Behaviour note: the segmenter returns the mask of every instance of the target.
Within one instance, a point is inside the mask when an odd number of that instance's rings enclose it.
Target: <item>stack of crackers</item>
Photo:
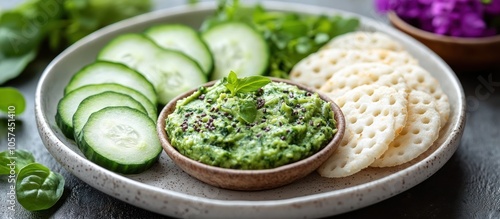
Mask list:
[[[389,167],[403,164],[410,161],[426,151],[434,142],[438,138],[440,130],[447,122],[450,111],[448,98],[441,88],[439,83],[430,73],[420,66],[417,60],[404,50],[403,46],[394,39],[385,34],[377,32],[352,32],[333,39],[319,51],[305,58],[294,67],[290,74],[291,80],[317,89],[331,98],[343,111],[346,121],[346,127],[345,134],[341,143],[333,155],[318,170],[321,176],[334,178],[350,176],[368,167]]]

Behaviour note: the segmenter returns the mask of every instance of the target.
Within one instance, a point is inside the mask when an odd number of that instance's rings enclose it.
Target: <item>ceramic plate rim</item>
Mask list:
[[[77,173],[71,170],[69,164],[63,163],[63,157],[75,159],[80,163],[96,170],[95,175],[100,175],[111,178],[115,182],[121,182],[138,191],[149,192],[148,196],[154,193],[161,194],[161,198],[166,198],[174,202],[196,204],[198,206],[187,206],[191,209],[198,208],[202,209],[213,208],[220,210],[228,210],[239,207],[248,207],[240,210],[252,212],[256,207],[264,215],[273,216],[268,213],[279,208],[289,209],[293,204],[304,204],[309,208],[314,208],[313,202],[322,201],[326,203],[330,202],[336,197],[351,194],[355,192],[365,191],[376,185],[394,183],[402,177],[416,171],[423,165],[430,162],[437,156],[446,154],[445,162],[449,159],[456,149],[461,137],[465,120],[465,95],[458,79],[451,69],[433,52],[417,41],[391,27],[361,15],[332,8],[328,8],[297,3],[271,2],[264,2],[265,7],[271,9],[281,9],[301,11],[307,13],[331,12],[358,17],[363,25],[375,27],[408,43],[418,47],[423,52],[429,55],[429,60],[437,62],[438,67],[445,70],[448,75],[452,80],[454,90],[449,92],[457,92],[459,98],[457,102],[457,121],[450,125],[451,133],[437,150],[421,161],[407,168],[370,182],[345,189],[285,199],[252,201],[246,200],[223,200],[200,197],[179,192],[160,188],[133,180],[105,169],[81,157],[64,144],[55,134],[48,122],[47,116],[42,111],[42,92],[46,83],[48,75],[61,59],[85,44],[107,33],[117,31],[131,24],[137,24],[164,17],[196,11],[208,10],[216,5],[212,2],[202,2],[195,6],[185,5],[168,8],[152,12],[129,19],[109,26],[91,34],[73,45],[64,51],[52,61],[44,71],[38,83],[35,98],[35,113],[38,130],[44,144],[47,149],[57,161],[73,174],[95,188],[121,200],[145,209],[168,215],[181,215],[177,212],[172,212],[172,208],[166,211],[151,207],[144,203],[139,203],[132,200],[127,200],[108,190],[110,185],[97,185],[89,179],[84,179]],[[383,200],[406,190],[420,183],[442,167],[444,162],[438,164],[430,175],[422,176],[414,182],[382,199]],[[334,212],[325,209],[314,216],[326,216],[345,212],[372,204],[382,200],[372,200],[353,209],[345,209]]]

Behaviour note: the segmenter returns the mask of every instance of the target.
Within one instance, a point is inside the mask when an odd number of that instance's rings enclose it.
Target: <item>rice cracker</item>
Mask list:
[[[408,87],[402,74],[394,67],[380,63],[359,63],[345,67],[337,72],[334,77],[330,78],[319,90],[328,95],[331,99],[335,99],[348,91],[360,86],[370,84],[374,84],[393,87],[406,98],[409,92]]]
[[[434,98],[430,95],[422,91],[412,90],[409,95],[408,100],[408,118],[406,125],[402,131],[389,146],[386,152],[371,165],[374,167],[387,167],[399,165],[410,161],[426,151],[439,136],[440,122],[439,114],[437,110]]]
[[[410,89],[422,91],[427,93],[434,97],[436,104],[437,110],[440,115],[440,127],[443,127],[447,122],[449,118],[450,110],[450,106],[448,97],[443,91],[439,83],[430,73],[420,66],[416,65],[404,65],[396,67],[403,75],[407,84]]]
[[[334,38],[320,49],[329,49],[333,48],[346,49],[356,49],[360,50],[381,49],[389,50],[394,51],[403,51],[404,49],[402,45],[395,40],[389,36],[383,33],[379,32],[374,32],[359,31],[355,32],[352,32],[341,35]]]
[[[324,163],[317,170],[321,176],[335,178],[349,176],[356,173],[369,166],[387,150],[389,145],[395,138],[400,128],[404,127],[404,123],[399,125],[398,122],[402,121],[406,122],[407,106],[407,100],[393,88],[385,86],[380,86],[371,84],[358,87],[346,93],[335,101],[342,110],[346,119],[346,130],[342,141],[337,149],[331,157]]]
[[[335,49],[329,49],[316,52],[303,59],[298,63],[294,67],[290,73],[290,79],[301,84],[318,89],[337,72],[344,67],[358,63],[381,63],[393,66],[399,66],[409,64],[418,64],[417,60],[406,52],[397,52],[386,50],[357,50]]]

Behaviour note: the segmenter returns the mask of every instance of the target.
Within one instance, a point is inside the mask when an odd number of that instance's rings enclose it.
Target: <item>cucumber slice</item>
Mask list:
[[[87,97],[81,102],[73,116],[74,139],[76,140],[77,145],[81,146],[80,141],[81,131],[91,114],[100,110],[106,107],[117,106],[125,106],[136,109],[143,113],[147,116],[146,111],[142,105],[131,97],[127,95],[114,92],[110,91],[105,92],[101,93]]]
[[[265,40],[261,34],[246,24],[241,22],[226,22],[214,26],[207,30],[201,35],[209,47],[213,55],[215,63],[215,67],[211,79],[213,80],[220,79],[228,75],[231,70],[241,76],[263,75],[267,70],[269,63],[269,59],[270,55],[269,48]]]
[[[167,24],[165,25],[160,25],[151,27],[144,32],[151,39],[160,46],[166,49],[176,50],[185,54],[197,62],[208,77],[213,69],[213,59],[208,47],[197,31],[187,25],[179,24]]]
[[[121,85],[112,83],[105,84],[101,84],[87,85],[76,89],[72,91],[66,95],[59,101],[56,115],[55,117],[57,124],[60,128],[65,136],[73,140],[74,133],[72,119],[80,103],[86,98],[93,95],[108,91],[112,91],[123,94],[126,94],[138,101],[145,109],[149,117],[155,122],[157,119],[157,110],[156,106],[147,99],[144,95],[137,91],[133,89],[125,87]]]
[[[101,61],[97,61],[82,68],[79,72],[74,75],[68,84],[65,89],[65,94],[66,94],[80,87],[91,84],[116,83],[136,90],[145,95],[153,104],[157,105],[157,99],[155,90],[151,83],[142,75],[134,70],[131,69],[125,65],[117,63]]]
[[[90,160],[99,165],[112,171],[127,174],[140,173],[152,166],[157,161],[162,150],[162,148],[156,133],[156,125],[146,115],[139,111],[128,107],[108,107],[91,114],[82,131],[81,144],[81,149],[84,155]]]
[[[98,55],[98,59],[122,63],[143,74],[154,86],[157,93],[159,104],[165,104],[178,95],[201,85],[207,81],[205,74],[196,62],[184,54],[177,51],[164,49],[155,44],[152,40],[141,34],[123,34],[112,40]]]

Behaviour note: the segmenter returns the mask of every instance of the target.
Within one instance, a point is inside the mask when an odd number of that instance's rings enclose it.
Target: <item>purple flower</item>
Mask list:
[[[489,3],[483,3],[484,0],[375,0],[376,7],[377,11],[384,13],[393,10],[400,18],[417,27],[427,31],[433,32],[437,34],[461,37],[475,37],[490,36],[497,33],[494,27],[488,26],[494,18],[500,19],[500,0],[489,0]]]
[[[464,37],[477,37],[482,36],[483,33],[486,28],[486,25],[482,18],[480,17],[476,14],[472,13],[467,13],[469,14],[464,14],[463,17],[461,24],[461,29]]]
[[[492,0],[490,3],[485,6],[485,13],[489,14],[490,15],[499,15],[500,13],[500,0]]]

